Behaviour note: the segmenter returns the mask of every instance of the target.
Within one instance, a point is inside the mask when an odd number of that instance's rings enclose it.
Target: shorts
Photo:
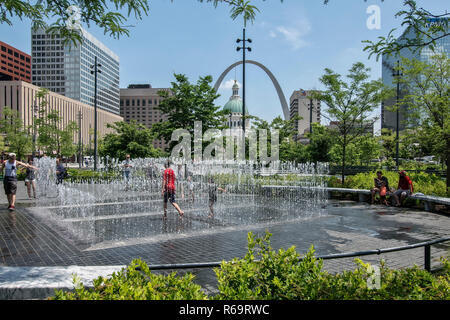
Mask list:
[[[164,203],[167,203],[167,201],[170,201],[170,203],[175,203],[175,191],[165,191],[164,194]]]
[[[210,195],[209,200],[210,203],[213,203],[217,202],[217,195],[211,196],[213,195]]]
[[[404,192],[404,196],[410,196],[411,194],[410,190],[406,189],[399,189],[395,191],[394,194],[394,195],[399,196],[401,196]]]
[[[10,194],[15,195],[17,190],[17,180],[15,179],[6,179],[8,178],[4,179],[4,186],[5,194],[9,195]]]
[[[34,179],[29,179],[25,178],[24,182],[27,183],[28,182],[32,182],[36,180]]]

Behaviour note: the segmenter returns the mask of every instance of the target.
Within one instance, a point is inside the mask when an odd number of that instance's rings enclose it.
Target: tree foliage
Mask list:
[[[141,124],[137,124],[133,119],[130,123],[124,122],[118,122],[111,124],[107,124],[107,127],[113,129],[114,132],[106,134],[102,140],[99,149],[99,154],[103,157],[108,156],[112,158],[116,158],[122,160],[125,158],[128,153],[133,158],[159,157],[163,155],[162,151],[153,147],[154,136],[150,130]]]
[[[192,138],[194,135],[194,122],[201,122],[202,126],[202,134],[209,129],[224,129],[226,120],[225,113],[220,106],[216,106],[214,102],[219,96],[211,85],[212,80],[211,76],[200,77],[196,84],[192,84],[186,76],[181,74],[174,74],[175,82],[171,82],[171,87],[169,91],[159,91],[158,93],[163,99],[157,108],[167,116],[167,120],[154,124],[151,129],[157,138],[164,138],[166,142],[170,142],[174,131],[178,129],[184,129],[188,131]],[[169,147],[170,151],[177,142],[173,141]]]
[[[336,126],[336,142],[340,147],[340,156],[342,168],[342,182],[344,183],[344,174],[347,161],[347,147],[365,132],[365,126],[374,119],[370,119],[370,114],[390,93],[379,80],[369,80],[369,76],[370,68],[365,67],[364,63],[358,62],[351,67],[347,76],[347,81],[343,79],[341,75],[336,73],[330,69],[325,69],[325,74],[319,79],[326,88],[322,91],[318,91],[313,94],[314,98],[324,102],[327,106],[322,115]]]
[[[0,129],[4,136],[3,141],[4,145],[8,145],[8,151],[16,153],[18,159],[23,159],[27,153],[31,152],[32,146],[32,141],[25,128],[23,124],[22,120],[17,111],[12,109],[8,107],[4,107],[2,111],[2,117],[0,120]]]
[[[448,19],[442,19],[440,24],[428,24],[430,19],[445,18],[449,17],[450,13],[434,14],[423,8],[418,8],[415,0],[404,0],[404,5],[405,9],[396,13],[395,17],[403,19],[401,26],[414,31],[415,37],[406,38],[401,42],[397,41],[397,37],[395,35],[396,29],[392,29],[387,36],[380,36],[376,42],[368,40],[362,42],[367,44],[363,51],[369,51],[369,59],[372,55],[376,55],[377,59],[384,54],[388,55],[397,54],[403,49],[407,48],[414,52],[424,48],[428,48],[434,51],[437,40],[445,38],[450,35],[448,23]]]

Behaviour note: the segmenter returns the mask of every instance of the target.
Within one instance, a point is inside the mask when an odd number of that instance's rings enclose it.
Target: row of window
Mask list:
[[[6,46],[1,46],[1,51],[6,52],[11,55],[15,55],[13,56],[16,57],[24,61],[29,62],[31,62],[30,61],[29,57],[25,57],[23,54],[19,54],[18,52],[12,50],[12,49],[4,47]]]
[[[146,105],[150,106],[151,105],[159,105],[161,101],[160,99],[121,99],[120,102],[120,107],[127,106],[127,107],[132,106],[132,107],[136,106],[140,107],[141,106],[145,107]]]

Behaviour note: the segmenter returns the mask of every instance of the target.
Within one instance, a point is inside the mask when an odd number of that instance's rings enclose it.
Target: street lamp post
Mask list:
[[[252,39],[246,39],[246,30],[244,27],[243,32],[243,38],[241,39],[237,39],[236,42],[238,43],[243,42],[243,46],[241,47],[237,47],[237,51],[243,50],[243,64],[242,62],[243,68],[243,93],[242,91],[243,97],[243,112],[242,116],[243,124],[242,122],[244,139],[245,139],[245,100],[246,102],[245,95],[245,75],[246,55],[246,51],[247,49],[250,53],[251,52],[251,48],[246,46],[246,42],[252,43]]]
[[[98,70],[98,67],[102,67],[100,66],[102,65],[97,63],[97,56],[95,56],[95,61],[93,66],[91,66],[91,74],[94,74],[94,171],[98,170],[97,169],[97,118],[97,74],[102,72],[100,71],[102,70]]]
[[[38,110],[39,108],[36,102],[36,100],[35,98],[33,109],[33,116],[34,114],[33,121],[33,148],[32,155],[33,159],[35,158],[36,154],[36,119],[38,115]]]
[[[396,98],[396,165],[398,171],[399,165],[399,106],[400,84],[399,79],[402,75],[399,68],[400,63],[398,59],[397,62],[397,70],[394,71],[393,76],[397,79]]]
[[[78,140],[79,146],[79,167],[81,170],[82,166],[82,144],[81,140],[82,134],[81,135],[82,127],[82,116],[83,116],[81,111],[82,110],[78,111],[79,129],[79,142]]]

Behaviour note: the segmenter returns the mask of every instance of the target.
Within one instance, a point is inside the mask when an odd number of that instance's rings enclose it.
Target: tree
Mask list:
[[[186,76],[181,74],[175,74],[176,83],[172,81],[170,91],[159,91],[158,93],[163,99],[157,108],[164,114],[167,115],[167,120],[154,124],[151,129],[152,133],[158,138],[164,138],[167,143],[172,139],[172,133],[177,129],[184,129],[188,131],[192,137],[194,134],[194,122],[202,122],[202,134],[209,129],[222,129],[226,128],[226,112],[220,111],[221,107],[214,104],[214,102],[219,96],[211,85],[212,80],[211,76],[200,77],[196,84],[191,84]],[[169,145],[170,152],[177,142],[173,141]]]
[[[47,99],[48,89],[42,88],[37,92],[37,98],[41,100],[39,107],[39,117],[35,120],[35,124],[38,136],[37,141],[38,145],[48,153],[56,152],[57,156],[63,156],[70,157],[76,152],[77,148],[73,142],[75,134],[78,129],[78,127],[75,121],[71,121],[64,125],[63,123],[63,119],[59,114],[59,110],[49,109]]]
[[[318,91],[313,94],[315,98],[325,103],[328,107],[322,115],[336,125],[337,137],[336,142],[340,147],[340,156],[342,168],[342,184],[344,184],[345,176],[345,168],[347,161],[347,147],[360,136],[364,133],[364,127],[369,119],[369,115],[386,97],[389,91],[385,89],[381,81],[377,80],[368,81],[369,77],[370,68],[366,68],[363,63],[357,62],[351,68],[347,76],[349,82],[344,81],[340,75],[327,68],[324,75],[319,79],[326,89],[322,91]]]
[[[307,136],[311,142],[307,145],[307,149],[309,156],[309,160],[314,163],[319,162],[324,162],[322,163],[330,162],[330,158],[329,153],[333,145],[333,136],[331,131],[327,128],[317,123],[312,123],[313,128],[312,133],[308,133]]]
[[[112,128],[114,132],[106,134],[102,140],[99,149],[99,154],[103,157],[108,156],[112,158],[117,158],[121,160],[125,159],[127,154],[134,158],[159,157],[163,155],[161,151],[153,147],[154,136],[150,129],[146,128],[144,125],[136,123],[133,119],[130,123],[124,122],[116,122],[113,124],[107,124],[107,128]]]
[[[395,16],[396,18],[401,17],[404,19],[401,25],[414,31],[415,37],[406,39],[402,42],[397,41],[397,39],[394,35],[395,29],[391,30],[386,37],[383,36],[379,37],[377,42],[366,40],[362,42],[367,44],[363,51],[369,51],[369,59],[374,53],[378,58],[384,54],[390,55],[400,52],[403,48],[408,48],[415,52],[424,48],[429,48],[434,52],[436,41],[449,36],[448,19],[442,19],[439,24],[433,23],[429,23],[430,19],[445,18],[450,16],[450,13],[434,14],[422,8],[417,8],[417,3],[413,0],[405,0],[404,5],[407,9],[399,11]]]
[[[24,127],[22,120],[17,111],[12,109],[8,107],[4,107],[2,113],[2,117],[0,121],[0,130],[4,135],[4,139],[5,145],[8,145],[8,151],[16,153],[18,159],[23,159],[27,153],[31,152],[32,146],[32,142],[31,138],[28,134]]]
[[[403,57],[402,62],[399,68],[403,75],[399,80],[405,86],[407,93],[401,103],[408,105],[409,121],[423,128],[423,132],[434,141],[433,153],[444,161],[447,166],[447,191],[450,187],[450,60],[446,53],[433,55],[428,62],[414,59],[410,60]]]

